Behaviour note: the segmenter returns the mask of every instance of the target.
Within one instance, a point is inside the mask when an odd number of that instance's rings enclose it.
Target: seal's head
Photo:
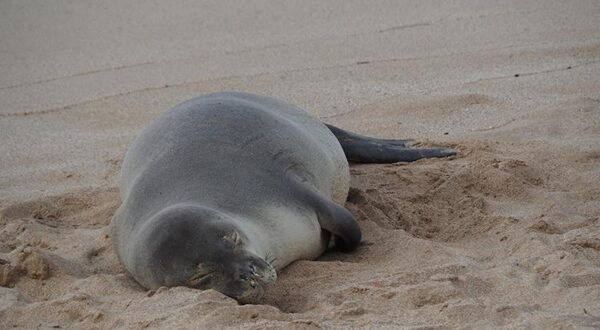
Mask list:
[[[186,286],[205,290],[214,289],[243,303],[255,302],[263,296],[265,286],[275,281],[276,272],[273,266],[257,254],[239,224],[227,215],[210,208],[181,204],[167,208],[160,212],[140,230],[139,247],[131,250],[132,256],[135,261],[133,274],[144,274],[135,278],[144,286],[151,289],[162,286]]]
[[[237,230],[233,229],[223,235],[219,235],[209,238],[212,242],[210,255],[204,255],[197,265],[194,273],[188,280],[189,286],[201,289],[214,289],[236,299],[242,303],[255,302],[263,296],[265,286],[275,281],[276,277],[276,271],[272,265],[247,249],[245,240]]]

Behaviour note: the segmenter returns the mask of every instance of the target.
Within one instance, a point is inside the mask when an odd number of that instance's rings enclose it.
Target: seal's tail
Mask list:
[[[411,140],[396,140],[372,138],[343,130],[332,125],[326,124],[326,125],[338,140],[349,162],[360,163],[381,163],[410,162],[425,158],[445,157],[455,155],[456,151],[445,148],[414,148],[410,147]]]

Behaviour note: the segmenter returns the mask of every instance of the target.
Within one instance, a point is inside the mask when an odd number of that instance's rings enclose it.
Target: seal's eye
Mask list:
[[[241,238],[238,232],[236,231],[234,231],[224,236],[222,239],[228,243],[233,245],[234,246],[239,246],[241,243]]]
[[[193,287],[200,288],[206,288],[210,287],[213,281],[215,273],[217,269],[214,263],[201,263],[197,265],[194,273],[188,280],[189,284]]]

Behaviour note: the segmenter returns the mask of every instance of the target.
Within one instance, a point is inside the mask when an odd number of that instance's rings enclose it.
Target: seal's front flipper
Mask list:
[[[455,151],[451,149],[441,148],[412,148],[408,146],[412,140],[400,140],[378,139],[364,136],[343,130],[332,125],[326,124],[326,125],[339,141],[346,156],[348,161],[358,163],[382,163],[409,162],[424,158],[444,157],[455,155]]]
[[[359,246],[362,236],[360,227],[352,214],[348,210],[332,201],[327,200],[318,211],[318,219],[322,228],[332,233],[334,238],[335,248],[343,252],[349,252],[355,249]]]
[[[306,200],[307,203],[313,207],[317,215],[321,228],[333,234],[335,247],[342,252],[349,252],[357,248],[360,244],[362,235],[360,227],[354,217],[347,209],[321,194],[318,190],[307,183],[296,179],[292,179],[293,184],[297,185],[299,195]]]

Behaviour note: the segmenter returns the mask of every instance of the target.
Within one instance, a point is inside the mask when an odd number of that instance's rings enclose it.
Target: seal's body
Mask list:
[[[146,288],[182,285],[204,289],[213,288],[243,302],[255,300],[263,294],[263,285],[274,280],[279,269],[298,259],[314,259],[325,251],[333,234],[335,246],[344,251],[353,250],[360,242],[360,229],[353,216],[342,206],[349,189],[349,174],[347,157],[356,161],[377,161],[378,153],[396,151],[396,162],[416,150],[421,150],[421,158],[446,156],[453,153],[446,149],[405,149],[404,141],[371,139],[325,125],[301,109],[271,98],[242,93],[229,92],[213,94],[192,99],[164,113],[142,132],[126,153],[121,172],[121,195],[123,203],[112,220],[113,241],[120,260],[137,281]]]

